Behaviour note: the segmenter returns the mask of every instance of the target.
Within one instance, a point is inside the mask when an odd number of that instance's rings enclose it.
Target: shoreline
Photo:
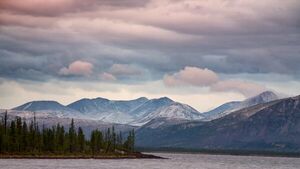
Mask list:
[[[157,153],[176,154],[194,154],[213,155],[222,155],[241,156],[249,156],[268,157],[279,157],[296,158],[300,158],[300,153],[288,152],[281,152],[263,151],[245,151],[219,150],[197,150],[193,151],[183,150],[154,150],[148,149],[150,150],[143,150],[143,152],[150,153]]]
[[[138,153],[131,153],[133,154],[123,155],[81,155],[27,155],[9,154],[2,154],[0,155],[0,159],[113,159],[111,160],[116,159],[167,159],[162,157],[150,154]]]

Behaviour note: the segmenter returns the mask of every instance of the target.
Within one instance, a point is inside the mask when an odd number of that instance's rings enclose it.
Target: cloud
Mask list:
[[[296,81],[300,79],[299,55],[300,51],[300,13],[300,1],[296,0],[267,0],[260,2],[244,0],[240,1],[216,0],[205,1],[185,0],[91,0],[87,1],[77,0],[51,0],[47,1],[37,0],[0,0],[0,76],[12,79],[25,79],[35,81],[48,81],[53,79],[78,81],[84,79],[87,75],[79,75],[74,78],[68,70],[68,65],[75,60],[87,60],[93,64],[92,72],[89,76],[89,80],[101,81],[100,75],[104,72],[111,74],[122,83],[145,83],[158,80],[165,79],[166,83],[178,85],[186,81],[184,85],[189,84],[207,85],[192,79],[184,79],[180,81],[173,73],[187,66],[211,69],[218,75],[223,76],[246,74],[256,75],[261,74],[267,75],[276,74],[288,75]],[[121,63],[122,66],[111,66],[115,63]],[[62,76],[63,72],[70,76]],[[57,71],[64,67],[59,74]],[[251,81],[260,81],[259,78]],[[243,79],[241,76],[236,79]]]
[[[105,72],[100,74],[100,79],[104,81],[115,81],[118,79],[113,75],[109,73]]]
[[[87,76],[91,74],[92,74],[93,70],[91,69],[93,69],[93,65],[91,63],[79,60],[72,62],[68,67],[64,67],[59,70],[59,74],[62,75],[80,75]]]
[[[115,76],[132,76],[141,75],[142,73],[142,71],[137,68],[131,66],[126,64],[114,64],[110,67],[109,72],[109,73]]]
[[[46,1],[38,0],[21,0],[23,1],[15,0],[2,0],[0,3],[1,8],[4,9],[16,12],[25,14],[40,15],[48,15],[52,16],[53,15],[57,15],[67,11],[71,10],[74,4],[74,0],[50,0]]]
[[[185,86],[208,87],[211,91],[218,92],[237,92],[242,94],[247,97],[255,95],[262,92],[266,90],[267,89],[263,86],[252,82],[243,81],[239,80],[223,80],[219,79],[219,78],[218,74],[213,71],[208,69],[204,69],[196,67],[190,67],[188,66],[178,72],[173,74],[174,75],[165,75],[163,80],[165,85],[168,86],[172,87]]]
[[[245,96],[250,97],[258,94],[262,92],[267,90],[264,86],[254,83],[244,81],[236,80],[223,80],[225,81],[220,81],[217,83],[213,85],[212,85],[210,89],[213,91],[220,92],[237,92],[242,94]]]
[[[68,13],[74,13],[88,11],[95,10],[100,7],[109,8],[109,9],[114,8],[126,8],[143,6],[149,1],[147,0],[112,0],[114,1],[108,0],[90,0],[86,1],[78,0],[46,0],[48,1],[40,0],[0,0],[0,9],[2,9],[15,12],[16,13],[26,14],[38,16],[59,16]]]
[[[165,75],[164,78],[164,83],[168,86],[178,86],[185,85],[204,86],[208,86],[218,81],[218,75],[214,72],[208,69],[203,69],[196,67],[190,67],[188,66],[173,75]]]

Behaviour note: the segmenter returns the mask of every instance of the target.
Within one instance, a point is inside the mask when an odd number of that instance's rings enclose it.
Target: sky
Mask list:
[[[176,101],[188,104],[202,112],[209,110],[225,102],[245,99],[266,90],[271,90],[282,96],[300,95],[300,0],[266,0],[262,1],[244,0],[90,0],[86,1],[78,0],[0,0],[0,108],[9,109],[29,101],[38,100],[55,100],[63,104],[67,104],[82,98],[102,97],[115,100],[126,100],[140,97],[157,98],[166,96]]]

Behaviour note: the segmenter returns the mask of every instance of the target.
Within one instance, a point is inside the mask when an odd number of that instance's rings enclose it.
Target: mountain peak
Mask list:
[[[266,91],[254,96],[249,98],[243,101],[237,102],[229,102],[222,105],[208,112],[204,113],[204,114],[209,120],[219,118],[228,114],[234,111],[253,106],[259,104],[265,103],[279,99],[279,98],[274,92],[270,91]]]
[[[179,103],[180,102],[175,102],[170,99],[166,97],[162,98],[157,99],[164,101],[162,102],[157,103],[159,104],[163,103],[163,105],[160,105],[153,109],[147,113],[145,113],[143,117],[136,120],[132,122],[133,125],[137,125],[140,126],[145,124],[149,122],[154,119],[159,118],[177,119],[186,120],[198,120],[203,119],[203,115],[199,112],[193,108],[185,104]]]
[[[173,100],[167,97],[162,97],[160,98],[154,99],[154,100],[166,102],[175,102]]]
[[[48,100],[43,100],[41,101],[33,101],[29,102],[17,107],[13,108],[13,110],[18,110],[35,111],[42,110],[63,109],[66,107],[62,105],[56,101]]]
[[[37,103],[40,104],[38,103],[49,104],[61,104],[56,101],[52,100],[40,100],[38,101],[32,101],[28,103]]]
[[[265,98],[267,97],[272,98],[278,98],[278,97],[274,92],[270,91],[266,91],[264,92],[263,92],[257,96],[259,96]]]
[[[263,103],[271,101],[276,100],[279,98],[274,92],[270,91],[267,91],[263,92],[256,96],[246,99],[244,102],[248,104],[248,103],[252,104]]]
[[[140,97],[136,99],[134,100],[148,100],[148,98],[144,97]]]
[[[108,101],[110,100],[102,97],[98,97],[96,98],[90,100],[93,100],[104,101]]]

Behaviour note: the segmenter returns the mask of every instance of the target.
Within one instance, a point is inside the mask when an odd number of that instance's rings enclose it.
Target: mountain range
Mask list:
[[[134,100],[122,101],[110,100],[102,98],[88,99],[82,99],[65,106],[55,101],[37,101],[29,102],[17,107],[11,110],[19,111],[19,113],[24,113],[29,111],[41,115],[49,117],[58,117],[82,119],[95,120],[100,120],[105,122],[125,124],[130,124],[138,126],[145,124],[151,120],[160,117],[176,118],[190,120],[197,120],[205,118],[201,113],[196,110],[188,105],[176,102],[166,97],[155,99],[149,99],[142,97]]]
[[[272,101],[252,106],[235,111],[225,116],[211,121],[203,122],[196,122],[192,121],[173,125],[163,125],[160,127],[153,128],[155,121],[150,122],[139,129],[137,135],[137,145],[144,147],[169,147],[186,148],[209,149],[245,150],[266,151],[296,152],[300,152],[300,96]]]
[[[256,96],[240,101],[234,101],[226,103],[210,111],[202,113],[188,105],[174,101],[169,98],[165,97],[154,99],[148,99],[144,97],[126,101],[122,100],[109,100],[104,98],[100,98],[89,99],[85,98],[74,102],[68,105],[63,105],[55,101],[34,101],[26,103],[9,111],[9,115],[14,116],[19,116],[26,119],[32,119],[34,114],[41,124],[45,124],[49,126],[59,122],[67,127],[71,118],[75,119],[76,123],[83,127],[86,133],[96,128],[103,129],[109,126],[117,126],[116,130],[123,131],[136,130],[136,144],[140,147],[150,147],[157,148],[164,147],[185,148],[208,149],[266,150],[283,151],[293,151],[300,152],[300,109],[300,96],[281,99],[274,93],[270,91],[266,91]]]

